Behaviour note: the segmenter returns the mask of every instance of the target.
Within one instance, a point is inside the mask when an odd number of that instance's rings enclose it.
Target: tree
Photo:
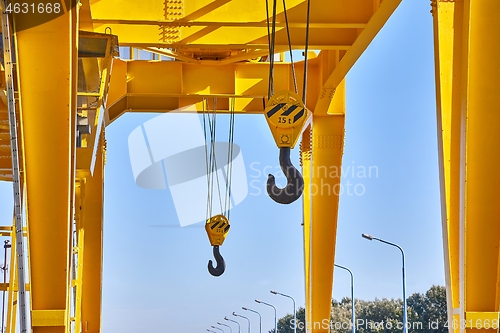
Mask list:
[[[305,309],[300,306],[296,313],[296,321],[294,322],[293,314],[288,314],[284,317],[279,320],[277,325],[279,333],[294,333],[294,326],[296,326],[296,333],[306,333],[305,320]],[[274,328],[268,332],[274,333]]]
[[[382,299],[376,299],[373,301],[360,301],[360,306],[356,308],[356,331],[360,333],[392,333],[401,332],[402,326],[402,309],[403,307],[401,299],[388,299],[384,298]]]
[[[447,333],[447,316],[446,293],[445,287],[439,286],[432,286],[425,294],[415,293],[407,299],[408,313],[408,333]],[[403,326],[403,303],[401,299],[388,299],[384,298],[371,301],[355,299],[356,320],[355,325],[357,333],[401,333]],[[305,323],[305,308],[299,308],[297,312],[297,320],[293,322],[293,314],[289,314],[278,320],[278,333],[293,333],[295,325],[297,333],[306,333],[306,328],[314,326],[324,328],[329,325],[331,333],[351,333],[351,298],[344,298],[340,301],[332,300],[330,322],[314,323]],[[274,328],[269,332],[274,333]]]
[[[411,322],[415,323],[419,322],[423,324],[423,329],[414,329],[415,332],[430,333],[446,333],[448,330],[447,325],[447,314],[446,291],[445,287],[441,286],[433,286],[424,294],[416,293],[410,296],[407,301],[410,314]]]

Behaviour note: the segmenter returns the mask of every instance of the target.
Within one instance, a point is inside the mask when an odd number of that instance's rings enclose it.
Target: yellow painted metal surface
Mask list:
[[[217,215],[210,218],[206,221],[205,228],[207,234],[210,242],[211,246],[218,246],[222,245],[230,229],[230,225],[228,219],[223,215]]]
[[[31,315],[32,319],[31,319],[34,332],[39,327],[45,327],[47,331],[49,329],[46,327],[58,326],[65,326],[66,322],[66,310],[32,310]]]
[[[300,157],[302,169],[302,174],[304,181],[304,190],[302,195],[303,205],[303,240],[304,252],[304,266],[306,299],[305,314],[306,323],[311,322],[311,310],[310,285],[311,281],[310,274],[311,250],[311,231],[312,209],[311,194],[312,182],[311,178],[312,154],[312,124],[303,131],[302,138],[300,145]]]
[[[70,247],[69,238],[71,233],[72,207],[72,186],[74,182],[74,127],[76,99],[76,12],[71,11],[42,25],[22,30],[31,21],[29,16],[15,15],[14,20],[17,48],[18,77],[23,140],[23,157],[25,165],[24,173],[28,203],[27,214],[29,241],[32,323],[34,332],[65,332],[67,321],[61,313],[65,313],[68,307]],[[39,110],[50,110],[50,117]],[[57,96],[57,98],[47,98],[47,96]],[[51,317],[55,312],[57,319]]]
[[[266,119],[278,148],[288,147],[290,148],[294,148],[307,122],[311,115],[310,111],[306,109],[301,97],[297,94],[291,91],[285,91],[281,92],[277,92],[268,100],[265,112]]]
[[[487,329],[493,329],[497,330],[499,326],[499,311],[495,312],[466,312],[465,321],[466,319],[466,328]]]
[[[500,96],[494,86],[500,85],[500,77],[491,74],[500,71],[500,45],[488,41],[500,33],[500,23],[496,18],[500,13],[500,4],[495,1],[433,2],[435,34],[436,69],[439,135],[440,143],[441,190],[443,203],[443,226],[449,317],[456,325],[452,325],[450,331],[470,331],[485,330],[486,321],[496,316],[499,307],[500,285],[499,259],[500,227],[497,220],[500,213],[500,201],[497,184],[500,180],[500,171],[496,166],[500,161],[498,154],[493,152],[492,143],[500,139],[500,116],[497,111],[500,106]]]
[[[83,218],[84,231],[82,267],[80,269],[82,273],[81,316],[82,332],[95,333],[101,332],[102,292],[103,231],[104,170],[104,153],[105,146],[104,133],[102,133],[97,152],[97,156],[93,176],[86,178],[84,204],[85,210]]]
[[[341,170],[344,136],[344,115],[336,115],[332,116],[313,116],[312,144],[311,197],[312,212],[310,241],[311,243],[309,268],[307,274],[309,274],[309,283],[306,287],[309,291],[308,295],[310,304],[311,318],[308,324],[313,332],[329,332],[330,314],[335,251],[338,206],[340,190],[340,179],[339,170]]]

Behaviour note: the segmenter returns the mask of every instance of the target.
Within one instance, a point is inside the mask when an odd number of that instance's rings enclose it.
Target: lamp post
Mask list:
[[[239,315],[234,312],[233,311],[233,315],[236,316],[244,318],[248,321],[248,333],[250,333],[251,332],[250,327],[250,319],[247,317],[240,315]]]
[[[262,333],[262,319],[261,314],[257,311],[244,307],[241,308],[246,311],[250,311],[258,314],[259,316],[259,324],[260,330],[259,328],[259,333]]]
[[[274,310],[274,314],[275,328],[274,333],[277,333],[277,315],[276,311],[277,312],[275,307],[274,306],[270,304],[256,299],[255,302],[269,306],[273,308]]]
[[[362,237],[367,239],[370,240],[377,240],[383,243],[396,247],[401,251],[402,257],[402,269],[403,291],[403,326],[404,324],[403,331],[405,333],[407,333],[407,311],[406,290],[405,265],[405,254],[403,250],[399,245],[380,239],[375,237],[368,234],[362,234]]]
[[[218,333],[214,331],[209,329],[205,329],[208,331],[214,333]],[[212,325],[212,327],[213,327],[213,326]]]
[[[230,321],[236,323],[238,326],[238,333],[241,333],[241,327],[240,323],[234,320],[227,318],[227,316],[223,318],[227,321]]]
[[[293,310],[294,326],[293,324],[294,333],[296,333],[297,322],[296,321],[296,305],[295,300],[292,296],[281,293],[274,291],[270,291],[272,294],[279,295],[289,298],[293,301]]]
[[[351,300],[352,324],[352,333],[355,333],[355,312],[354,293],[354,289],[353,274],[351,270],[350,270],[346,267],[336,264],[334,264],[334,266],[348,271],[350,273],[351,281]]]
[[[216,323],[219,325],[220,325],[228,327],[230,329],[230,333],[232,333],[232,328],[228,325],[218,322]]]
[[[212,326],[211,325],[212,328],[222,331],[224,333],[226,332],[222,329],[218,327]]]

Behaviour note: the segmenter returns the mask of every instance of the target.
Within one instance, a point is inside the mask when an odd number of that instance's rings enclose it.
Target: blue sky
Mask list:
[[[300,200],[290,205],[277,205],[264,192],[265,175],[260,173],[265,166],[278,167],[278,152],[263,115],[245,115],[236,117],[234,140],[241,148],[247,172],[247,180],[261,185],[262,192],[259,196],[251,186],[247,198],[231,211],[231,230],[221,250],[227,265],[226,272],[217,279],[207,272],[207,261],[212,258],[212,250],[203,227],[174,228],[179,223],[169,190],[149,190],[136,187],[130,164],[127,142],[130,132],[157,114],[126,114],[105,130],[108,145],[105,187],[104,268],[103,277],[103,332],[177,332],[200,333],[235,312],[251,318],[253,333],[258,332],[258,315],[241,310],[242,305],[261,312],[264,332],[274,327],[272,309],[254,302],[256,298],[276,305],[279,318],[293,310],[289,299],[271,294],[270,289],[294,296],[298,306],[304,306],[304,278]],[[438,169],[432,22],[429,1],[404,0],[399,7],[347,76],[347,104],[344,166],[359,168],[375,167],[377,171],[370,178],[347,175],[341,179],[344,186],[349,182],[364,190],[363,195],[341,195],[337,235],[336,262],[350,268],[355,276],[356,298],[401,298],[401,258],[398,249],[374,241],[370,242],[360,237],[363,232],[400,244],[405,249],[407,262],[407,293],[424,292],[433,284],[444,284]],[[333,297],[338,299],[350,295],[350,281],[347,272],[336,270]],[[11,220],[11,183],[2,183],[2,219]],[[218,133],[221,141],[226,141],[227,126],[221,126]],[[298,166],[298,145],[292,154],[294,164]],[[246,329],[246,321],[241,319],[242,329]],[[174,139],[164,144],[176,144]],[[221,117],[220,122],[227,122],[227,118]]]

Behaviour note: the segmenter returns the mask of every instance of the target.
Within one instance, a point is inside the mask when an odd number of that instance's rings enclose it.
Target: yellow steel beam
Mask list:
[[[213,1],[209,0],[177,1],[164,3],[151,0],[146,0],[138,4],[131,3],[125,6],[119,0],[109,0],[92,3],[93,24],[96,30],[102,32],[109,27],[114,33],[119,35],[122,45],[142,47],[153,46],[166,46],[179,49],[186,48],[212,48],[218,45],[225,48],[236,49],[267,48],[267,30],[265,2],[251,2],[240,0],[225,0]],[[352,0],[348,2],[341,0],[328,1],[320,0],[311,3],[311,23],[310,46],[315,49],[348,48],[355,41],[359,29],[363,29],[376,9],[372,0]],[[295,48],[305,48],[305,28],[307,0],[292,0],[287,2],[287,13],[292,43]],[[277,13],[276,46],[288,46],[283,7],[278,1]],[[268,13],[272,13],[271,7]]]
[[[310,124],[303,133],[300,145],[300,154],[302,169],[302,173],[304,181],[303,202],[303,235],[305,275],[306,304],[305,309],[305,317],[306,323],[311,323],[311,302],[310,293],[311,285],[310,272],[311,250],[311,222],[312,216],[311,187],[311,181],[312,145],[312,127]]]
[[[440,156],[442,215],[446,286],[447,290],[448,322],[458,322],[464,319],[461,305],[460,292],[460,233],[460,203],[461,151],[461,137],[462,115],[460,93],[463,67],[461,63],[463,19],[463,3],[453,2],[439,2],[439,6],[433,2],[435,58],[436,62],[437,119],[440,138],[438,144]],[[453,325],[449,325],[450,332],[454,331]]]
[[[53,332],[67,332],[69,305],[70,239],[73,214],[72,206],[75,162],[76,81],[77,67],[77,11],[70,5],[71,9],[47,22],[31,27],[33,21],[41,18],[28,14],[14,14],[14,30],[17,46],[18,77],[22,130],[24,147],[23,152],[27,203],[27,213],[29,246],[32,322],[34,333]]]
[[[235,108],[238,112],[255,113],[262,113],[264,102],[267,98],[268,80],[267,80],[269,68],[267,63],[240,63],[217,66],[203,65],[195,65],[181,62],[161,61],[144,61],[136,60],[126,62],[114,59],[108,103],[108,114],[111,122],[125,112],[165,112],[188,106],[193,104],[200,103],[200,112],[202,97],[217,97],[221,99],[217,104],[219,110],[229,110],[229,97],[237,97]],[[293,89],[292,74],[290,64],[276,64],[275,69],[275,91],[289,90]],[[317,90],[313,84],[308,85],[309,95],[313,96]],[[311,107],[315,99],[311,98]],[[297,66],[299,73],[301,66]],[[311,76],[315,73],[313,68]]]
[[[77,206],[75,210],[76,235],[77,239],[77,243],[73,250],[74,254],[77,258],[76,276],[73,285],[75,289],[75,316],[74,323],[76,332],[82,331],[82,294],[84,255],[84,247],[85,227],[84,223],[85,219],[85,212],[86,208],[85,204],[86,192],[86,183],[85,178],[78,180],[75,189],[75,202]]]
[[[83,332],[93,333],[97,333],[101,332],[101,305],[102,283],[102,253],[103,208],[104,193],[103,191],[104,171],[104,128],[100,138],[93,175],[86,178],[84,203],[85,211],[83,218],[84,237],[82,238],[83,242],[83,257],[82,261],[83,265],[81,269],[82,282],[81,320]]]
[[[500,225],[497,220],[500,215],[500,198],[497,185],[500,181],[500,170],[496,167],[500,162],[494,142],[500,141],[500,116],[497,111],[500,107],[500,96],[496,88],[500,85],[500,77],[493,73],[500,72],[500,44],[491,42],[491,38],[500,34],[500,23],[496,18],[500,13],[500,4],[493,0],[466,0],[462,2],[433,2],[436,51],[436,78],[438,85],[438,132],[440,136],[440,153],[443,217],[443,227],[449,314],[457,324],[450,330],[474,332],[493,326],[492,319],[498,319],[500,295],[499,247],[500,243]]]
[[[344,136],[344,116],[342,110],[338,110],[338,114],[330,116],[313,116],[312,146],[311,189],[305,189],[310,191],[310,199],[304,201],[310,201],[312,212],[310,231],[309,267],[306,273],[306,293],[310,310],[310,320],[308,324],[309,328],[313,333],[329,331],[334,264],[338,208],[340,190],[340,174],[342,159]],[[306,210],[303,214],[309,214]]]
[[[203,64],[198,65],[181,62],[163,61],[126,61],[114,59],[108,101],[107,115],[110,123],[126,112],[166,112],[193,105],[198,107],[186,109],[191,112],[195,110],[202,112],[202,98],[218,97],[218,112],[229,112],[229,97],[236,97],[235,108],[237,112],[250,113],[263,113],[268,90],[268,63],[239,63],[215,66]],[[339,58],[335,56],[331,57],[326,61],[330,66],[324,64],[327,56],[336,54],[327,52],[317,58],[313,59],[309,62],[308,72],[309,82],[307,88],[307,107],[313,110],[320,94],[321,78],[329,75],[334,68],[331,64]],[[287,63],[280,63],[275,65],[274,78],[276,92],[294,89],[291,65]],[[301,82],[303,78],[303,62],[299,62],[295,66],[297,82]],[[342,83],[339,88],[339,94],[344,93]],[[329,105],[325,112],[334,113]],[[299,94],[302,94],[302,88],[299,84]]]

